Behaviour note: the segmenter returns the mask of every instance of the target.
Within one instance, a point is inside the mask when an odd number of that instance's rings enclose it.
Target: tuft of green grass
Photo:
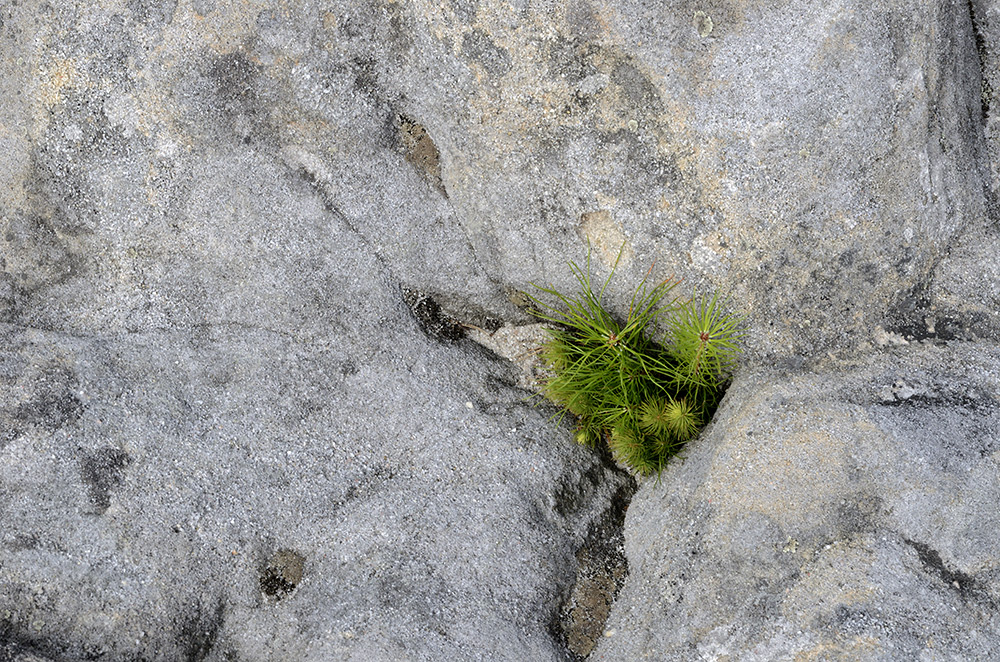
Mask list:
[[[617,260],[606,280],[596,290],[591,280],[590,253],[584,270],[571,261],[569,266],[580,287],[577,295],[565,295],[550,287],[535,286],[539,296],[527,295],[535,306],[531,314],[554,325],[540,355],[552,373],[543,386],[543,394],[578,419],[576,441],[589,446],[607,443],[615,459],[642,476],[659,472],[708,421],[718,404],[739,351],[740,319],[726,312],[719,297],[682,299],[672,294],[679,281],[669,279],[650,286],[648,273],[632,295],[625,320],[616,319],[603,304],[604,293],[618,266]],[[667,329],[667,344],[657,343],[651,335],[660,324]]]

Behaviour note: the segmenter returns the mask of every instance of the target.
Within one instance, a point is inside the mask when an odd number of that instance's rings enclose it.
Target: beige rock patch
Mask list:
[[[63,91],[67,88],[79,86],[84,83],[83,76],[77,67],[75,61],[70,58],[60,58],[53,61],[39,71],[37,76],[38,86],[38,98],[47,108],[59,104],[63,99]]]
[[[595,256],[606,266],[612,268],[618,260],[620,266],[624,267],[628,265],[631,260],[633,251],[625,236],[619,223],[615,221],[610,211],[606,210],[582,213],[578,232],[582,240],[589,243]]]

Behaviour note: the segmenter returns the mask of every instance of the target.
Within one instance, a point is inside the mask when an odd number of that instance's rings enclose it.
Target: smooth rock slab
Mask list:
[[[1000,554],[995,534],[1000,524],[1000,351],[993,345],[961,344],[955,346],[911,345],[887,351],[855,365],[826,364],[822,372],[793,374],[758,371],[742,374],[729,391],[714,424],[689,450],[685,459],[668,467],[658,485],[648,481],[637,494],[626,517],[626,549],[632,571],[607,623],[606,635],[591,660],[766,660],[801,659],[844,660],[990,659],[1000,644]]]
[[[562,659],[564,654],[549,627],[574,581],[579,550],[625,480],[598,457],[573,444],[568,428],[557,433],[548,409],[531,407],[524,392],[509,385],[516,377],[511,367],[469,341],[447,344],[427,339],[402,317],[409,334],[388,330],[364,359],[349,339],[313,344],[261,329],[225,326],[111,336],[81,336],[4,326],[0,333],[0,427],[8,432],[0,448],[0,636],[53,659],[243,660]]]

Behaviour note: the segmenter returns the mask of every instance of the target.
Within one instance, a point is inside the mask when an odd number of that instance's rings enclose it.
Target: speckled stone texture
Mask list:
[[[897,348],[860,364],[824,364],[821,370],[793,375],[749,370],[734,384],[716,420],[682,462],[671,466],[658,485],[646,485],[631,503],[625,531],[631,574],[593,659],[885,660],[952,659],[985,660],[994,657],[1000,629],[1000,571],[994,541],[1000,518],[1000,350],[967,344],[956,347],[918,346]]]
[[[996,648],[999,549],[989,536],[996,497],[996,343],[1000,337],[998,68],[1000,5],[992,1],[714,2],[495,0],[21,0],[0,5],[0,660],[561,660],[590,656],[674,659],[869,659],[974,658]],[[619,547],[621,510],[636,486],[604,457],[572,445],[571,422],[531,400],[524,291],[533,282],[572,287],[567,261],[585,259],[589,244],[598,278],[622,255],[606,302],[621,314],[642,277],[680,276],[684,292],[720,290],[746,318],[746,351],[716,422],[662,478],[641,483]]]

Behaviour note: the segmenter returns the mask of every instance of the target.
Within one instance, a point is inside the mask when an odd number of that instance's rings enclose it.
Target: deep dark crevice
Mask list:
[[[613,490],[602,511],[592,519],[582,542],[575,551],[574,579],[564,586],[562,595],[547,625],[549,635],[568,660],[580,662],[586,659],[603,636],[607,619],[628,575],[628,563],[624,547],[624,526],[627,510],[638,487],[637,479],[619,466],[606,444],[598,444],[590,450],[593,455],[589,465],[553,486],[553,512],[568,522],[583,516],[592,508],[594,498]],[[518,388],[512,380],[494,376],[484,378],[486,391]],[[558,418],[561,409],[543,399],[538,403]],[[476,349],[487,352],[495,360],[511,365],[509,361],[481,345],[475,344]],[[448,317],[444,323],[446,328],[458,322]],[[433,325],[442,323],[435,314],[429,321]],[[424,329],[427,334],[435,338],[437,331]],[[503,324],[500,320],[492,320],[497,328]],[[480,403],[479,408],[487,409],[489,405]],[[420,293],[410,291],[411,298]]]
[[[979,169],[982,174],[986,214],[996,227],[1000,222],[1000,197],[989,161],[995,157],[995,149],[990,149],[988,128],[990,115],[994,108],[994,100],[999,90],[994,87],[1000,80],[995,73],[995,67],[990,56],[990,40],[987,34],[989,17],[986,9],[976,0],[968,0],[968,12],[978,63],[980,87],[979,92],[979,118],[981,129],[978,137],[986,143],[984,149],[978,150],[980,154],[986,155],[981,159],[985,162]]]
[[[612,607],[628,575],[628,564],[624,549],[624,523],[628,507],[638,487],[635,478],[618,468],[607,449],[601,449],[599,463],[595,463],[595,469],[603,475],[606,470],[612,471],[623,479],[604,512],[592,523],[583,543],[576,553],[577,566],[575,580],[568,588],[560,606],[549,624],[549,633],[573,662],[581,662],[587,658],[603,635],[606,622]],[[568,494],[563,494],[558,511],[575,510],[565,504]]]
[[[981,119],[984,125],[988,118],[993,92],[988,75],[988,52],[986,39],[976,13],[975,0],[968,0],[968,12],[978,57],[981,82]]]
[[[980,311],[971,311],[960,314],[943,314],[936,323],[936,339],[974,341],[983,338],[996,337],[1000,332],[996,324],[987,313]]]
[[[957,591],[963,599],[977,596],[981,593],[974,579],[965,573],[947,568],[939,552],[925,544],[904,537],[904,542],[915,550],[921,563],[929,574],[936,575],[950,589]]]
[[[457,341],[465,336],[465,330],[460,323],[443,311],[439,303],[431,296],[421,291],[402,287],[403,299],[422,332],[429,337],[440,342],[448,343]]]

